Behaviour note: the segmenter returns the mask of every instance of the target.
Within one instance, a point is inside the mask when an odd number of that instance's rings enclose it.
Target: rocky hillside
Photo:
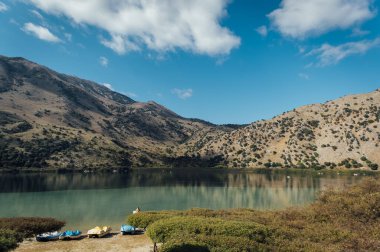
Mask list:
[[[249,125],[230,125],[218,126],[201,120],[184,118],[154,102],[140,103],[93,82],[58,73],[47,68],[21,58],[11,58],[0,56],[0,168],[86,168],[144,166],[217,166],[240,167],[275,167],[330,168],[342,167],[351,168],[376,169],[380,163],[380,91],[361,95],[349,96],[322,104],[309,105],[285,113],[270,120],[255,122]]]
[[[234,127],[224,126],[217,126],[201,120],[184,118],[154,102],[143,103],[137,102],[124,95],[114,92],[103,86],[93,82],[58,73],[47,68],[21,58],[0,57],[0,167],[46,167],[71,168],[121,166],[153,166],[168,165],[176,160],[175,154],[178,146],[194,139],[201,139],[205,136],[218,134],[232,131]],[[193,165],[209,165],[209,160],[201,160],[199,157]]]
[[[380,89],[371,93],[347,96],[340,99],[322,104],[314,104],[298,108],[268,120],[255,122],[248,126],[228,133],[221,133],[199,146],[195,145],[193,151],[205,156],[209,155],[222,154],[227,166],[238,167],[276,167],[323,168],[334,168],[338,167],[371,169],[376,170],[380,161]]]

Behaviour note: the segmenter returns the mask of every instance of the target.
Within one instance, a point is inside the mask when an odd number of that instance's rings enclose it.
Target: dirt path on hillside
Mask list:
[[[126,251],[137,252],[146,252],[153,251],[153,244],[149,238],[145,235],[128,235],[124,236],[115,233],[115,234],[109,236],[104,238],[94,239],[84,238],[80,240],[66,241],[40,242],[34,241],[36,240],[25,241],[14,251],[19,252],[45,252],[49,251],[56,252],[99,252],[103,251],[114,252]]]

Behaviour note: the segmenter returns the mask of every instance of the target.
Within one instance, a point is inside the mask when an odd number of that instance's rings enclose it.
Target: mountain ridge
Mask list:
[[[153,101],[139,102],[96,83],[60,73],[20,57],[11,58],[0,55],[0,135],[2,140],[0,144],[0,168],[22,167],[85,169],[89,168],[112,167],[213,166],[240,167],[293,167],[317,169],[343,167],[375,170],[380,162],[379,151],[380,131],[380,89],[367,94],[345,96],[333,101],[302,106],[267,120],[260,120],[247,125],[216,125],[200,119],[183,117]]]

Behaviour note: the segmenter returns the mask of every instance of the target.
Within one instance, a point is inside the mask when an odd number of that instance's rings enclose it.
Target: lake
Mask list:
[[[230,171],[214,169],[142,169],[120,174],[116,173],[108,174],[81,173],[69,174],[44,173],[38,174],[0,174],[0,217],[31,216],[53,217],[67,221],[66,228],[77,228],[85,231],[97,225],[110,225],[115,229],[125,222],[126,216],[139,206],[143,210],[150,210],[202,208],[220,209],[231,208],[278,209],[294,206],[300,206],[312,203],[320,191],[328,187],[341,187],[355,183],[362,179],[363,175],[342,174],[334,173],[319,174],[315,172],[276,172],[267,170],[251,171],[246,172],[235,170]]]

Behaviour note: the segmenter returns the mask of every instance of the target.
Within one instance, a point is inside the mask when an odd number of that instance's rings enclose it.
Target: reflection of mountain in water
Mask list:
[[[317,188],[327,186],[338,186],[345,183],[352,183],[353,177],[349,176],[338,176],[335,174],[329,174],[321,176],[313,176],[311,172],[287,174],[269,171],[247,172],[201,169],[197,170],[175,169],[171,170],[167,169],[157,169],[149,170],[146,169],[142,170],[135,170],[128,173],[118,174],[84,174],[80,173],[68,174],[19,174],[15,175],[5,174],[0,177],[0,192],[25,192],[48,191],[71,190],[104,189],[134,187],[169,186],[179,185],[182,186],[206,186],[229,187],[284,188]],[[290,174],[290,179],[286,177]]]
[[[112,224],[115,228],[125,220],[126,215],[139,205],[143,210],[186,209],[196,207],[217,209],[224,208],[240,208],[275,209],[307,204],[313,201],[318,191],[327,186],[339,187],[354,182],[360,178],[349,176],[338,177],[331,175],[320,177],[309,174],[291,174],[291,178],[287,178],[287,174],[274,173],[268,172],[262,173],[222,172],[210,172],[202,170],[198,172],[161,170],[153,171],[135,171],[128,174],[90,174],[86,175],[78,174],[55,174],[5,175],[0,178],[0,205],[5,207],[0,207],[0,216],[51,216],[66,220],[69,228],[88,228],[95,225]]]
[[[52,216],[67,220],[69,225],[78,224],[85,227],[89,223],[111,224],[115,225],[123,221],[128,213],[138,206],[145,210],[180,209],[186,209],[196,207],[217,209],[224,208],[241,208],[245,207],[263,209],[285,208],[289,206],[306,204],[314,200],[316,188],[303,188],[225,187],[191,186],[181,186],[132,187],[117,189],[83,190],[57,191],[21,193],[6,193],[0,194],[0,204],[7,207],[0,210],[0,216]]]

